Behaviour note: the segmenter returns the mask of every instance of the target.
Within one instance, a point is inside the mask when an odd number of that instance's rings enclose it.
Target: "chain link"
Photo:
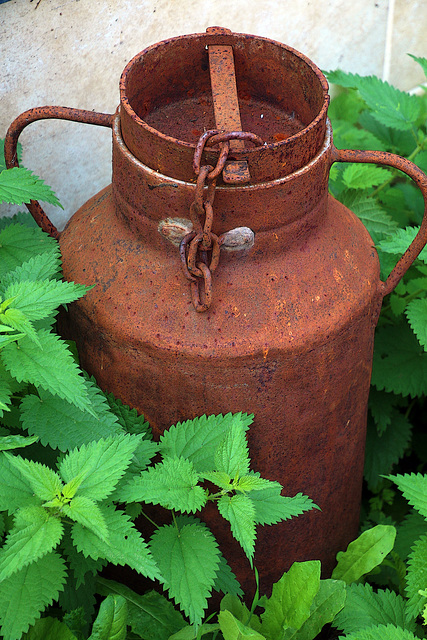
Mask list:
[[[247,140],[259,145],[263,144],[263,140],[254,134],[245,132],[222,132],[218,130],[210,130],[201,135],[196,146],[193,162],[194,173],[197,177],[195,196],[194,200],[190,206],[190,216],[194,229],[182,239],[180,246],[180,253],[183,271],[185,276],[190,282],[191,297],[196,312],[203,312],[208,310],[212,302],[212,274],[218,266],[222,241],[222,236],[219,237],[212,232],[213,216],[213,205],[217,178],[224,169],[230,150],[230,140],[236,139]],[[209,165],[201,165],[202,156],[205,145],[210,144],[222,144],[215,168]]]

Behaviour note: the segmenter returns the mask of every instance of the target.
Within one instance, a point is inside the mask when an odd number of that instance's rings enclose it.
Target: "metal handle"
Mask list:
[[[380,281],[379,287],[383,297],[391,292],[395,287],[422,250],[427,242],[427,176],[412,162],[400,156],[386,152],[353,150],[346,149],[342,150],[332,147],[332,163],[337,162],[347,162],[372,163],[390,166],[399,170],[407,174],[417,185],[421,190],[424,200],[425,206],[423,220],[419,230],[413,241],[397,263],[385,282]]]
[[[8,130],[5,138],[4,149],[5,162],[8,169],[19,166],[17,155],[17,145],[19,137],[24,128],[33,122],[45,119],[60,119],[107,127],[112,127],[112,121],[115,114],[107,114],[84,110],[65,107],[49,106],[44,106],[31,109],[24,112],[13,121]],[[26,206],[37,223],[43,230],[58,240],[60,233],[51,222],[38,201],[32,200]]]

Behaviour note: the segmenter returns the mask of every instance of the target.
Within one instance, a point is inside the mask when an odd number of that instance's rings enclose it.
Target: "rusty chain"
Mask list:
[[[209,130],[202,134],[196,146],[193,162],[194,173],[197,177],[195,197],[190,207],[190,216],[194,229],[184,237],[180,245],[180,253],[184,275],[190,282],[191,297],[196,312],[203,312],[208,310],[212,302],[212,274],[218,266],[222,239],[212,232],[213,216],[213,204],[217,178],[225,167],[230,149],[230,140],[236,139],[249,141],[259,145],[263,144],[262,139],[255,134],[247,132],[222,132],[218,130]],[[206,144],[222,144],[215,168],[209,165],[201,165],[203,151]]]

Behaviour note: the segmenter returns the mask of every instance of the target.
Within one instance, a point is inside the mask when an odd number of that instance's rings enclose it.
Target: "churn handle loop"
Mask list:
[[[378,151],[367,151],[343,149],[339,149],[332,147],[332,163],[337,162],[346,162],[373,163],[390,166],[399,170],[405,173],[415,182],[422,192],[425,206],[423,220],[419,230],[413,241],[392,270],[385,282],[380,281],[380,291],[383,297],[392,291],[420,253],[424,247],[427,241],[427,177],[422,170],[417,167],[414,163],[400,156],[391,153]]]
[[[5,161],[7,169],[19,166],[17,155],[17,146],[19,137],[24,128],[33,122],[44,119],[59,119],[107,127],[112,127],[114,114],[108,114],[85,110],[65,107],[53,106],[42,106],[25,111],[14,120],[10,126],[5,137],[4,150]],[[51,222],[38,201],[32,200],[26,206],[37,223],[43,230],[58,240],[60,233]]]

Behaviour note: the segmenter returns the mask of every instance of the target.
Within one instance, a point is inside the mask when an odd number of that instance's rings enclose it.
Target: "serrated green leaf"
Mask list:
[[[305,562],[294,562],[288,572],[284,573],[280,580],[273,585],[271,597],[264,604],[265,610],[261,617],[263,634],[271,638],[279,638],[287,628],[298,630],[309,617],[312,604],[320,586],[320,561],[307,561]]]
[[[114,594],[118,594],[125,598],[128,606],[128,623],[134,633],[140,636],[146,640],[167,640],[174,634],[187,625],[180,612],[175,609],[172,603],[162,595],[154,591],[149,591],[141,595],[136,593],[126,586],[110,580],[100,577],[98,580],[98,590],[103,595]]]
[[[241,640],[245,639],[250,640],[265,640],[265,637],[250,627],[245,625],[232,615],[234,614],[227,610],[221,610],[218,615],[218,621],[224,640]]]
[[[23,427],[31,434],[37,435],[43,445],[59,449],[65,452],[73,448],[120,433],[120,429],[115,415],[110,411],[103,395],[97,386],[90,380],[85,380],[84,384],[91,407],[92,413],[82,410],[63,399],[44,390],[39,390],[39,395],[27,394],[21,402],[21,418]]]
[[[109,536],[109,532],[104,518],[98,506],[95,502],[84,496],[76,495],[68,504],[64,504],[62,508],[62,512],[71,519],[92,531],[103,540],[107,540]]]
[[[427,393],[427,354],[405,321],[377,329],[373,362],[372,383],[377,389],[413,397]]]
[[[127,604],[125,598],[119,595],[108,595],[101,603],[97,617],[93,623],[92,632],[87,640],[125,640],[127,628]]]
[[[99,506],[109,532],[108,540],[102,540],[96,534],[76,522],[72,527],[72,538],[77,550],[86,557],[90,557],[97,561],[100,557],[114,564],[123,566],[127,565],[149,578],[154,579],[159,577],[158,569],[145,542],[128,517],[120,510],[115,510],[113,506]]]
[[[57,473],[45,465],[34,461],[25,459],[18,455],[16,456],[5,453],[10,465],[14,467],[21,475],[29,485],[36,496],[42,500],[51,500],[61,492],[62,482]]]
[[[415,631],[415,626],[413,621],[406,621],[405,602],[402,596],[388,590],[380,590],[374,592],[372,586],[368,584],[352,584],[347,587],[347,596],[344,608],[338,614],[334,620],[333,625],[347,634],[357,632],[362,629],[375,625],[383,625],[392,624],[403,629],[407,629],[411,631]]]
[[[0,201],[15,204],[21,204],[28,203],[32,200],[41,200],[63,208],[58,199],[50,187],[42,180],[27,169],[23,167],[15,167],[10,169],[5,170],[0,173]]]
[[[390,473],[393,465],[397,463],[404,453],[409,444],[411,437],[412,427],[405,414],[400,413],[397,409],[393,409],[391,413],[391,423],[383,433],[379,437],[376,425],[368,422],[365,457],[364,476],[370,490],[374,490],[378,485],[381,480],[380,476]]]
[[[250,497],[240,494],[231,496],[227,495],[221,497],[217,503],[218,509],[222,517],[229,521],[233,536],[239,543],[242,547],[252,566],[252,561],[254,553],[256,533],[255,521],[256,513],[254,505]]]
[[[78,491],[78,496],[85,496],[96,501],[103,500],[112,493],[118,481],[122,477],[130,463],[134,452],[142,437],[126,434],[119,434],[80,447],[73,450],[62,459],[58,467],[60,475],[67,483],[78,477],[81,480]]]
[[[427,352],[427,298],[419,298],[413,300],[407,305],[405,313],[409,323],[419,342]]]
[[[326,73],[329,81],[345,87],[358,89],[361,96],[371,110],[371,114],[382,124],[402,131],[407,130],[411,130],[419,115],[420,111],[420,102],[418,97],[401,91],[384,81],[375,76],[361,76],[357,74],[346,73],[341,71],[335,71]]]
[[[178,526],[172,525],[166,525],[156,530],[152,537],[150,547],[160,570],[165,589],[188,617],[192,624],[199,625],[207,605],[207,600],[213,588],[219,564],[219,551],[214,537],[207,528],[193,519],[189,521],[182,517],[178,521]],[[168,548],[168,553],[163,552]]]
[[[207,495],[204,489],[197,484],[199,477],[191,461],[184,458],[171,458],[167,457],[160,463],[137,476],[120,490],[117,496],[120,501],[133,502],[143,502],[160,505],[166,508],[188,513],[194,513],[203,507],[207,501]]]
[[[316,638],[326,624],[330,623],[344,606],[346,599],[346,590],[343,581],[327,580],[321,580],[319,590],[315,596],[311,606],[309,616],[294,636],[295,640],[312,640]]]
[[[416,61],[422,68],[427,78],[427,58],[423,57],[418,57],[414,55],[410,54],[407,54]]]
[[[6,511],[11,515],[15,510],[32,504],[41,505],[41,499],[34,495],[33,489],[27,479],[23,477],[19,470],[9,462],[9,456],[4,452],[0,454],[0,511]]]
[[[253,416],[241,413],[233,414],[229,413],[225,415],[218,415],[204,416],[175,425],[164,432],[160,439],[160,451],[164,456],[175,457],[183,457],[191,460],[197,472],[214,471],[215,467],[214,457],[216,449],[234,423],[242,424],[242,428],[246,431],[253,420]]]
[[[390,171],[382,167],[352,163],[347,166],[344,170],[342,176],[343,181],[347,188],[352,189],[366,189],[380,184],[386,181],[391,176]]]
[[[43,618],[38,619],[28,632],[22,636],[22,640],[77,640],[77,638],[65,623],[58,620],[58,619],[47,616]]]
[[[43,507],[29,506],[21,509],[17,513],[13,527],[9,533],[4,544],[0,550],[0,583],[18,571],[41,558],[52,551],[58,544],[63,534],[63,527],[61,521],[55,517],[51,517]]]
[[[148,422],[145,419],[143,415],[139,415],[136,410],[122,403],[120,399],[116,398],[113,394],[104,393],[105,398],[111,410],[117,418],[120,425],[128,434],[141,435],[146,439],[152,440],[152,432]]]
[[[26,280],[12,283],[5,289],[4,295],[4,299],[13,298],[13,308],[21,311],[31,321],[39,320],[47,316],[57,309],[61,304],[71,303],[81,297],[92,288],[70,282],[46,279],[41,281]]]
[[[8,308],[2,313],[0,313],[0,323],[9,326],[20,333],[25,335],[38,346],[41,347],[41,345],[36,331],[33,325],[27,317],[18,309],[12,308]]]
[[[99,559],[95,560],[90,557],[86,557],[81,553],[77,549],[74,545],[70,534],[66,531],[61,541],[60,547],[66,560],[73,577],[72,585],[78,590],[81,586],[87,583],[89,577],[98,576],[102,569],[108,562],[104,559]]]
[[[419,513],[417,511],[411,510],[411,512],[405,516],[404,520],[397,526],[397,535],[394,550],[404,562],[406,561],[411,549],[416,540],[422,536],[427,534],[427,520]]]
[[[218,487],[222,489],[230,489],[231,487],[232,479],[227,473],[218,471],[212,471],[206,472],[200,474],[201,477],[216,485]]]
[[[357,580],[362,576],[368,573],[382,562],[388,553],[392,550],[396,535],[396,530],[394,526],[388,525],[378,525],[365,531],[355,540],[349,544],[346,551],[337,553],[337,564],[332,574],[332,579],[343,580],[347,585]]]
[[[21,339],[18,344],[13,343],[5,346],[2,350],[3,363],[8,371],[20,382],[29,382],[53,393],[84,410],[91,410],[84,381],[75,362],[65,342],[56,335],[40,329],[37,333],[41,348],[26,337]]]
[[[371,388],[369,396],[369,409],[376,425],[378,434],[382,435],[390,424],[392,419],[392,415],[396,398],[393,393],[391,394]]]
[[[222,554],[220,554],[220,560],[214,586],[214,590],[227,594],[238,596],[243,596],[243,592],[239,583],[236,577]]]
[[[97,603],[95,594],[96,590],[96,584],[95,577],[88,573],[86,574],[84,582],[77,587],[73,575],[70,574],[62,592],[59,594],[58,603],[59,607],[64,611],[70,612],[77,609],[83,610],[86,621],[93,619],[95,614],[95,607]]]
[[[427,519],[427,476],[420,473],[413,473],[409,474],[388,476],[389,479],[396,483],[403,495],[407,500],[423,517]]]
[[[57,599],[59,592],[63,589],[66,577],[65,562],[57,553],[53,552],[25,567],[5,580],[0,591],[0,618],[1,632],[4,640],[19,640],[23,632],[27,631],[29,627],[46,607]]]
[[[245,493],[253,491],[257,491],[265,489],[269,489],[272,485],[276,489],[278,483],[259,477],[255,474],[239,477],[238,483],[235,486],[236,491],[244,492]]]
[[[35,256],[46,253],[49,255],[54,255],[58,257],[60,254],[58,242],[47,234],[42,232],[40,228],[36,227],[30,227],[19,224],[11,224],[0,231],[0,280],[9,271],[14,269]]]
[[[0,289],[2,297],[5,298],[4,292],[8,286],[15,282],[44,280],[53,278],[59,274],[61,269],[61,261],[59,253],[54,251],[40,254],[32,257],[27,261],[21,264],[14,269],[6,273],[2,278]]]
[[[18,435],[0,436],[0,451],[4,451],[29,446],[38,440],[38,437],[36,436],[27,437]]]
[[[352,211],[354,212],[365,226],[372,238],[375,244],[384,238],[393,233],[397,226],[397,222],[382,208],[376,200],[359,190],[352,189],[343,191],[339,196],[339,200]]]
[[[345,636],[340,636],[339,640],[417,640],[417,637],[411,631],[403,630],[399,627],[394,626],[389,624],[390,625],[378,625],[367,628]]]
[[[255,522],[262,525],[266,524],[270,525],[299,515],[314,508],[318,509],[311,499],[301,493],[293,497],[281,496],[282,486],[278,483],[272,483],[269,488],[257,491],[251,492],[250,497],[255,508]]]
[[[250,469],[250,462],[248,446],[245,433],[246,431],[246,424],[236,420],[232,424],[230,429],[222,440],[218,445],[215,452],[214,457],[215,470],[225,472],[233,478],[242,476],[248,474]]]
[[[383,240],[378,244],[378,248],[382,251],[386,253],[401,255],[406,251],[414,239],[419,230],[419,227],[406,227],[405,229],[399,228],[389,237]],[[427,248],[424,248],[419,255],[418,258],[427,264]]]

